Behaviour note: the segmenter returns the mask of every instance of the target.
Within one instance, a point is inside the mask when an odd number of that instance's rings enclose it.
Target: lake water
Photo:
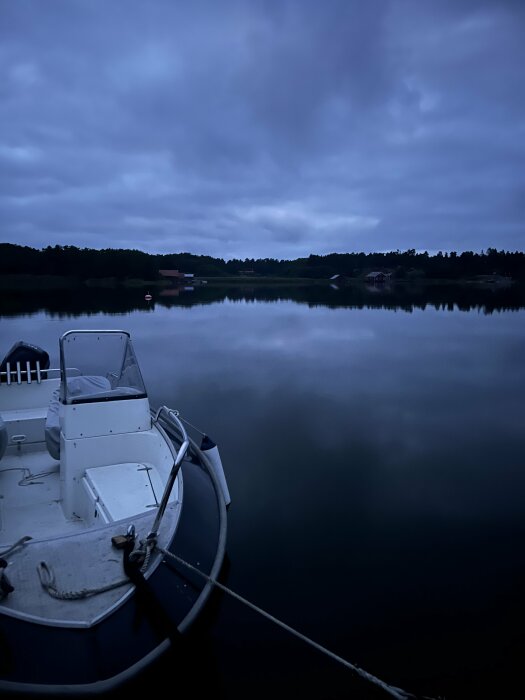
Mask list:
[[[525,430],[525,304],[520,291],[445,288],[400,290],[281,289],[256,287],[248,289],[198,289],[145,302],[143,290],[96,292],[62,296],[48,294],[5,296],[0,306],[0,355],[20,338],[44,347],[58,365],[58,335],[72,328],[122,328],[130,331],[152,404],[178,407],[188,420],[206,430],[219,445],[232,497],[230,512],[225,584],[345,658],[385,680],[408,690],[454,698],[495,696],[519,674],[524,648]],[[145,687],[156,687],[183,678],[192,692],[212,692],[218,698],[345,698],[380,697],[342,668],[228,598],[217,599],[209,625],[191,643],[182,671],[176,671],[173,657],[157,667]]]

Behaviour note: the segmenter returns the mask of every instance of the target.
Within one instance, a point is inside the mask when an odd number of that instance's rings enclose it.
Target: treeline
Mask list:
[[[201,277],[228,277],[246,275],[299,278],[329,279],[332,275],[339,274],[351,278],[360,278],[372,271],[388,272],[396,279],[469,279],[483,274],[525,279],[525,253],[504,251],[493,248],[477,253],[472,251],[430,254],[413,250],[380,253],[335,253],[323,256],[314,255],[293,260],[263,259],[226,260],[187,253],[149,254],[138,250],[122,249],[91,249],[72,246],[50,246],[40,249],[8,243],[0,243],[0,275],[52,275],[69,276],[84,280],[106,278],[156,280],[160,269],[175,269]]]

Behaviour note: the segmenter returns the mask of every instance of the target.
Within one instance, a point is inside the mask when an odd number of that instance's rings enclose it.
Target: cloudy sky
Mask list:
[[[94,247],[130,247],[152,252],[189,252],[225,257],[297,257],[314,253],[407,249],[437,250],[525,249],[525,1],[519,0],[218,0],[188,2],[175,0],[0,0],[0,240],[41,247],[52,244]]]

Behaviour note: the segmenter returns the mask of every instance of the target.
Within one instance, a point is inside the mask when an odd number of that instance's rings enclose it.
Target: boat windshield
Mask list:
[[[60,338],[61,386],[61,402],[69,404],[114,400],[143,398],[147,396],[140,370],[128,333],[121,331],[69,331]]]

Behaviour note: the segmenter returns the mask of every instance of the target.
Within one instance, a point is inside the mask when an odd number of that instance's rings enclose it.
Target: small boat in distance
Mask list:
[[[24,342],[15,343],[0,365],[0,693],[79,695],[113,692],[143,671],[170,647],[172,639],[187,631],[203,610],[225,558],[228,489],[217,447],[206,435],[200,445],[188,436],[179,412],[164,406],[152,410],[129,333],[119,330],[77,330],[65,333],[59,340],[60,368],[50,369],[48,352]],[[203,573],[200,577],[183,565],[186,561]]]
[[[152,300],[152,296],[148,291],[145,296],[145,300],[149,301]]]

